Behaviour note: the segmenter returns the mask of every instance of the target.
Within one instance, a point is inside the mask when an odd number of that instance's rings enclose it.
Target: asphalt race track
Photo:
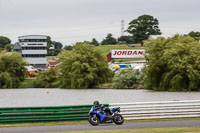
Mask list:
[[[92,126],[88,124],[74,125],[63,125],[45,126],[41,126],[23,127],[4,127],[0,128],[0,133],[53,133],[58,132],[77,131],[83,131],[102,130],[109,130],[126,129],[130,129],[149,128],[158,128],[177,127],[196,127],[200,126],[200,120],[178,120],[176,121],[163,121],[145,122],[132,122],[124,123],[123,125],[107,124],[102,124],[98,126]]]

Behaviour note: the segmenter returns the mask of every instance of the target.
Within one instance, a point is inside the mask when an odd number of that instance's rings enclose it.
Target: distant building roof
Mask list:
[[[55,67],[59,65],[60,65],[61,62],[58,60],[51,60],[49,61],[48,62],[49,66],[51,67]]]
[[[43,35],[27,35],[23,36],[19,36],[18,39],[47,39],[47,36]]]
[[[16,43],[13,48],[13,50],[21,50],[22,49],[20,44],[18,43]]]

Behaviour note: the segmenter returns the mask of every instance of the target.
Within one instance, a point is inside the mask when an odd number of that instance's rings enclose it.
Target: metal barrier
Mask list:
[[[143,102],[125,103],[115,103],[109,104],[111,108],[114,107],[118,106],[121,107],[121,113],[124,117],[127,120],[146,119],[150,119],[169,118],[176,118],[195,117],[200,117],[200,100],[186,100],[184,101],[167,101],[149,102]]]
[[[71,106],[60,106],[40,107],[1,107],[0,110],[0,124],[22,123],[39,123],[50,122],[69,121],[78,121],[87,120],[88,118],[88,113],[91,108],[92,105],[75,105]],[[108,107],[108,104],[103,105],[107,107]]]

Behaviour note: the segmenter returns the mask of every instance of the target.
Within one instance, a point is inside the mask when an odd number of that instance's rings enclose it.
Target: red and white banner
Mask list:
[[[141,49],[136,49],[138,50],[134,49],[136,50],[111,50],[111,58],[144,58],[145,54],[145,50]]]

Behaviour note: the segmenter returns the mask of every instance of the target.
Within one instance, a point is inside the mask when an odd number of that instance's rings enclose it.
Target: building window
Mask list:
[[[22,54],[22,57],[29,58],[42,58],[47,56],[44,54]]]
[[[44,39],[19,39],[19,42],[46,42],[48,40]]]
[[[22,50],[46,50],[46,47],[22,47]]]

